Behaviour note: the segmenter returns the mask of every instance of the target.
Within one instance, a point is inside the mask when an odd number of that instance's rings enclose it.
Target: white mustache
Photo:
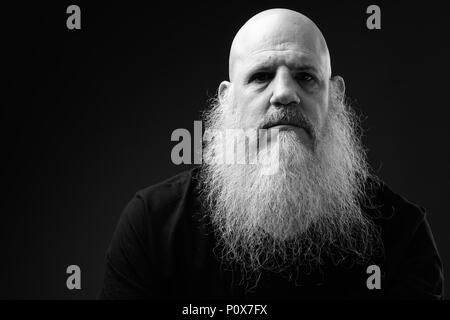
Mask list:
[[[313,140],[316,140],[317,136],[315,127],[311,121],[296,109],[291,107],[279,109],[279,111],[267,114],[258,128],[261,129],[268,129],[274,126],[279,125],[292,125],[296,126],[305,130]]]

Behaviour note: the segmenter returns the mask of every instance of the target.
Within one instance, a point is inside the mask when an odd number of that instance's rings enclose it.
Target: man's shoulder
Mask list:
[[[195,192],[196,183],[195,182],[197,178],[198,168],[196,167],[192,169],[184,171],[162,181],[144,188],[137,191],[135,197],[141,200],[144,204],[146,211],[151,212],[168,212],[175,209],[182,202],[190,201]]]
[[[371,198],[366,205],[366,208],[374,219],[387,227],[396,228],[408,229],[412,231],[421,223],[426,219],[426,209],[423,207],[395,191],[384,181],[379,179],[369,181],[369,194],[371,194]]]
[[[170,193],[174,191],[180,191],[186,187],[186,185],[190,184],[192,180],[196,173],[197,168],[193,168],[195,169],[186,170],[157,183],[148,186],[137,191],[139,195],[146,198],[151,197],[156,194],[161,195],[161,194]]]

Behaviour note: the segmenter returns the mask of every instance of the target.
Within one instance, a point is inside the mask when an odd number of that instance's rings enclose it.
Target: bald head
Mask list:
[[[314,63],[325,78],[330,78],[331,72],[330,58],[327,46],[324,37],[316,25],[307,17],[297,12],[286,9],[271,9],[259,13],[246,22],[237,33],[233,41],[230,52],[229,61],[229,77],[232,82],[240,67],[247,62],[249,58],[261,53],[266,53],[270,55],[271,51],[284,51],[293,50],[303,54],[308,63]]]

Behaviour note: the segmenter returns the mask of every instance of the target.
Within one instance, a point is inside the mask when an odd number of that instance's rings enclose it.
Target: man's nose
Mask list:
[[[289,70],[282,69],[278,70],[274,80],[273,81],[273,91],[272,96],[270,100],[271,105],[276,107],[280,107],[288,105],[292,103],[296,104],[300,103],[299,86],[297,82],[293,77],[289,71]]]

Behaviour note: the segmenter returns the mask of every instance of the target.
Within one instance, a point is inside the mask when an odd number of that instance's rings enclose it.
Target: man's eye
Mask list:
[[[258,72],[260,73],[256,73],[250,77],[249,82],[252,82],[263,83],[271,80],[272,76],[270,73],[266,72]]]
[[[310,82],[315,80],[313,76],[308,73],[302,72],[303,73],[299,73],[297,76],[298,81],[306,82]]]

